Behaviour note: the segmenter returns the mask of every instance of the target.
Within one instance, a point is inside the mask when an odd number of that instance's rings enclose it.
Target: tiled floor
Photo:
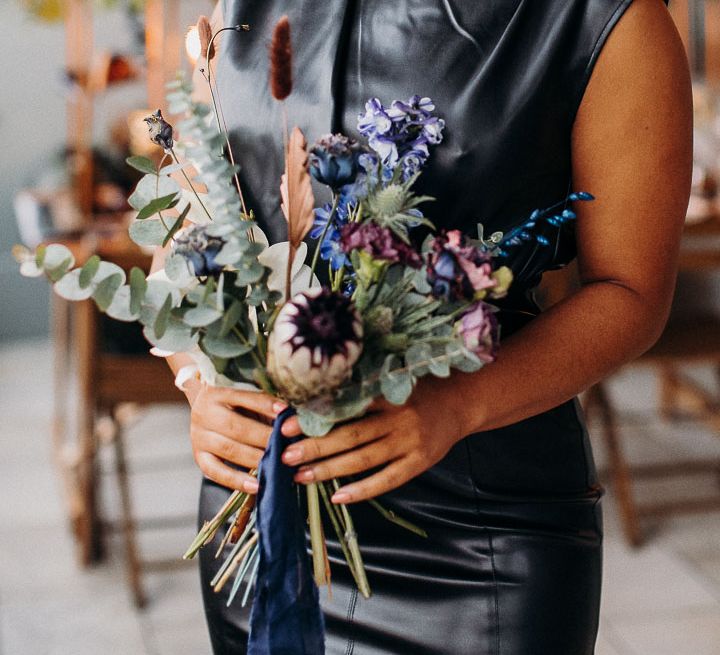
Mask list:
[[[150,605],[142,614],[133,610],[124,582],[121,541],[116,537],[109,540],[109,562],[85,572],[75,566],[73,546],[67,529],[59,482],[52,468],[49,435],[51,405],[50,350],[46,342],[29,342],[2,346],[0,356],[0,655],[209,655],[195,567],[191,565],[170,572],[146,574]],[[637,552],[626,547],[620,535],[614,496],[610,488],[604,500],[605,530],[605,572],[601,627],[596,655],[720,655],[720,513],[687,515],[648,524],[650,542]],[[141,415],[129,433],[133,496],[140,518],[171,514],[182,518],[178,529],[142,533],[141,547],[146,558],[176,559],[193,534],[192,522],[199,479],[186,448],[186,410],[166,406]],[[655,415],[653,377],[637,371],[617,377],[612,384],[613,396],[622,412],[622,431],[630,457],[636,461],[661,461],[672,457],[709,455],[720,458],[720,440],[693,423],[664,424]],[[691,480],[646,484],[637,492],[642,499],[720,492],[719,478],[697,476]],[[117,500],[110,474],[105,477],[103,503],[110,515],[117,515]],[[602,443],[594,436],[596,459],[601,469],[604,461]]]

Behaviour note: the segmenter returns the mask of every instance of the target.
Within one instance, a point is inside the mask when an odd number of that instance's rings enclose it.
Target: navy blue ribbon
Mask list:
[[[319,593],[313,578],[310,560],[306,549],[305,524],[299,501],[299,487],[292,481],[296,468],[285,465],[281,460],[282,451],[295,440],[282,436],[281,429],[283,423],[296,412],[290,408],[282,412],[274,421],[272,434],[259,467],[256,527],[259,533],[259,560],[254,599],[251,612],[248,655],[324,655],[324,624],[319,602]]]

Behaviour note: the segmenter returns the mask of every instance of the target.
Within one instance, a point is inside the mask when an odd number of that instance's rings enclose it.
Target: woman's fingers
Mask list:
[[[381,415],[373,415],[337,428],[324,437],[304,439],[287,447],[283,454],[283,461],[289,465],[297,465],[328,457],[335,454],[346,451],[384,436],[388,431],[385,421]]]
[[[307,465],[300,468],[295,475],[295,482],[306,483],[328,480],[339,477],[361,473],[390,461],[401,455],[398,444],[391,439],[380,438],[364,446],[347,451],[337,456]]]
[[[255,412],[269,418],[274,419],[276,415],[274,407],[279,400],[263,392],[240,390],[227,387],[210,387],[210,393],[211,397],[218,402],[225,404],[231,407],[236,407]]]
[[[223,460],[249,468],[257,468],[263,454],[263,450],[210,430],[202,430],[194,435],[193,444],[195,452],[207,452]]]
[[[332,502],[338,504],[349,504],[376,497],[400,486],[422,472],[422,466],[416,465],[412,456],[408,455],[395,460],[376,473],[356,482],[343,486],[335,492],[331,498]]]
[[[256,421],[222,405],[216,405],[203,413],[196,423],[202,428],[216,432],[259,448],[266,448],[271,431],[271,428],[263,423]]]
[[[196,456],[196,461],[203,474],[209,479],[227,488],[239,490],[249,493],[257,493],[257,480],[245,472],[237,470],[227,465],[219,458],[208,452],[199,452]]]

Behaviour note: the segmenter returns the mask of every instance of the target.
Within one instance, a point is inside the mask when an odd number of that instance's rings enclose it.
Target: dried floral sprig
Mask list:
[[[292,52],[290,26],[288,16],[284,15],[279,19],[274,28],[270,49],[270,59],[271,65],[270,82],[271,92],[274,98],[279,101],[285,100],[291,93],[293,84],[292,65]]]
[[[208,61],[212,58],[214,52],[210,47],[210,43],[213,37],[211,25],[209,20],[206,15],[201,15],[198,20],[196,26],[200,44],[200,57]]]
[[[308,156],[306,139],[299,128],[295,127],[290,135],[286,152],[285,172],[282,176],[280,189],[282,199],[281,208],[288,223],[288,237],[290,252],[287,268],[286,287],[286,300],[290,295],[290,283],[292,266],[295,253],[303,239],[313,226],[315,201],[311,183],[311,178],[308,168]]]

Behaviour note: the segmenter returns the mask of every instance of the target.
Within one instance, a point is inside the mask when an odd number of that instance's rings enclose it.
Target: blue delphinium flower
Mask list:
[[[382,175],[384,179],[399,165],[401,169],[403,181],[416,174],[425,164],[429,156],[429,145],[434,145],[441,142],[445,122],[431,113],[435,108],[430,98],[414,95],[406,102],[395,100],[389,108],[385,108],[376,97],[366,102],[365,113],[360,115],[358,121],[358,129],[368,140],[368,144],[379,156],[382,166]]]
[[[315,217],[313,226],[308,235],[313,239],[318,239],[321,235],[331,217],[332,207],[332,203],[328,203],[315,209]],[[333,220],[333,224],[336,228],[347,223],[349,207],[353,199],[343,194],[338,197],[337,207]]]
[[[353,182],[358,172],[358,158],[362,152],[360,143],[341,134],[328,134],[319,139],[311,149],[309,158],[311,174],[320,182],[336,190]]]
[[[345,266],[350,267],[350,261],[343,249],[340,238],[341,236],[340,232],[337,228],[331,227],[326,234],[325,238],[320,246],[320,257],[324,260],[330,262],[330,267],[334,272]]]

